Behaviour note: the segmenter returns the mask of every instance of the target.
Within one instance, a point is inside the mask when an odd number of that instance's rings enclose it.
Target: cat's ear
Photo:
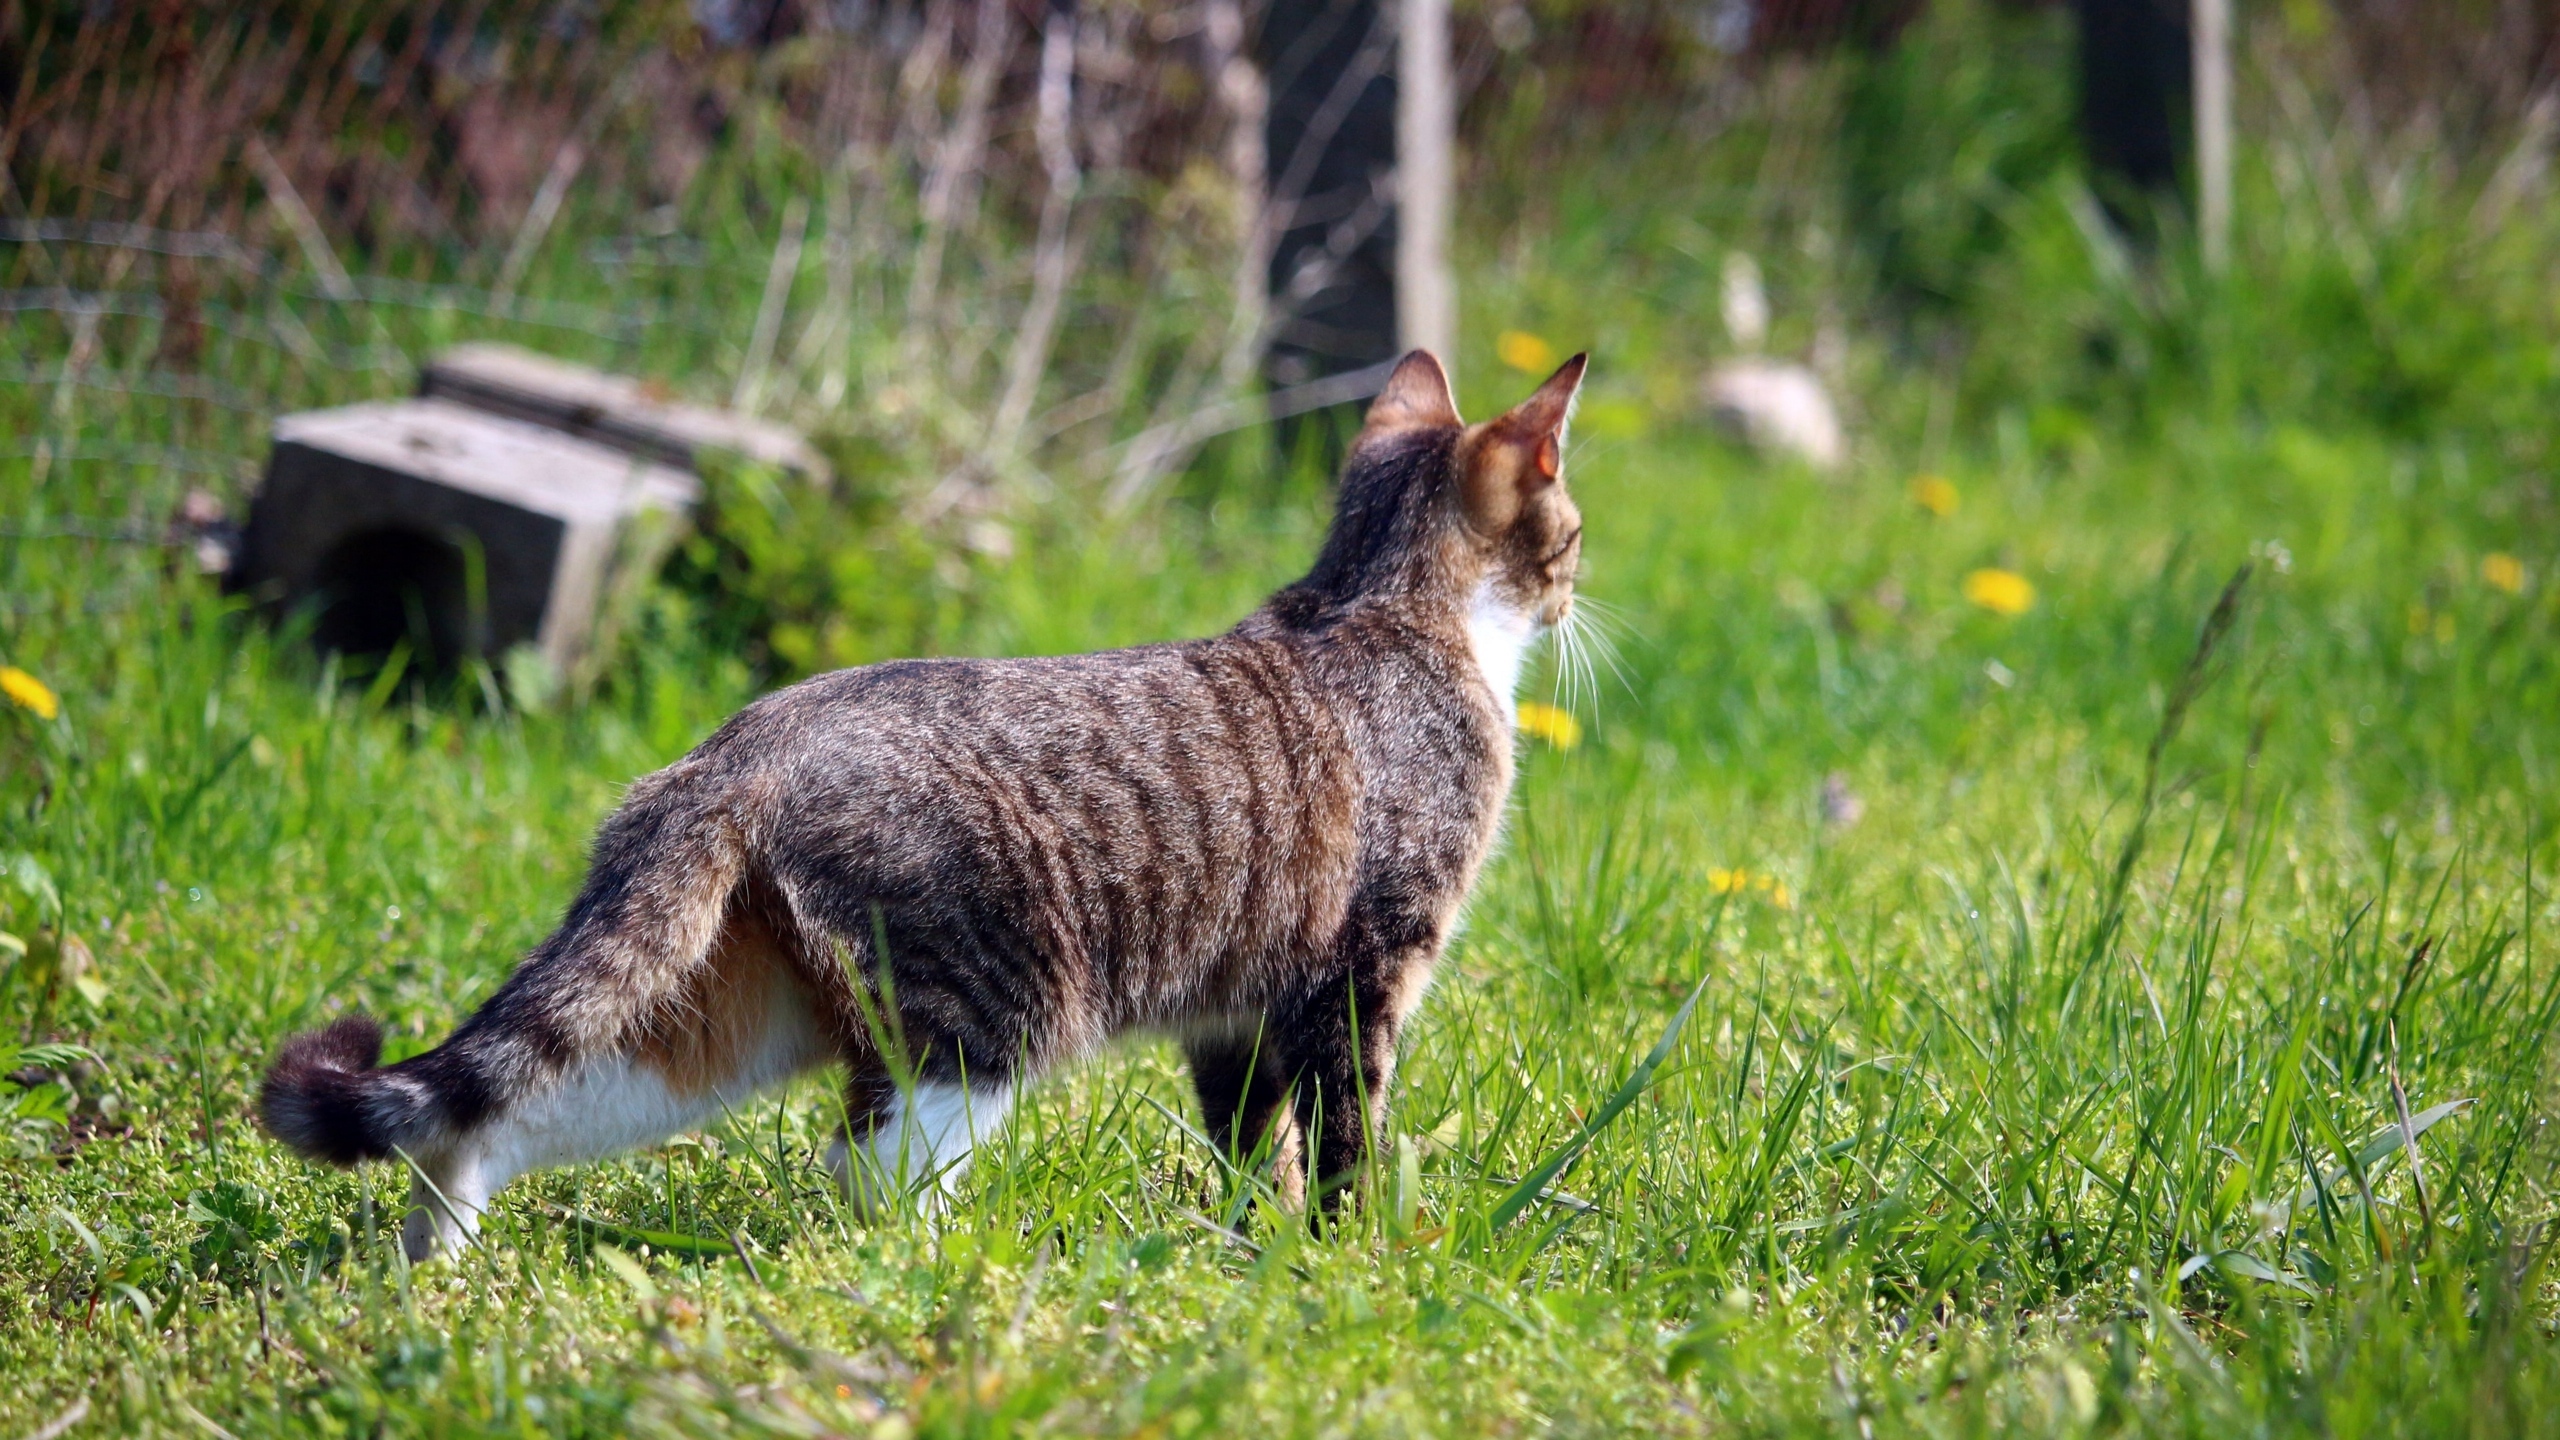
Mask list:
[[[1455,428],[1462,424],[1455,406],[1447,375],[1438,359],[1425,349],[1408,352],[1398,363],[1367,411],[1358,440],[1400,430],[1419,428]]]
[[[1492,424],[1494,429],[1512,443],[1530,450],[1535,481],[1555,481],[1561,474],[1561,444],[1587,365],[1587,352],[1573,355],[1534,393]]]
[[[1572,356],[1533,394],[1505,414],[1474,428],[1462,446],[1463,498],[1469,521],[1481,532],[1491,534],[1509,528],[1527,497],[1561,480],[1564,435],[1587,364],[1587,352]]]

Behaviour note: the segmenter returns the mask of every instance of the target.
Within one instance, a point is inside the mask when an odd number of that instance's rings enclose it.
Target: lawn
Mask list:
[[[1588,521],[1586,586],[1612,654],[1545,657],[1528,689],[1578,717],[1577,743],[1527,737],[1510,826],[1407,1047],[1387,1144],[1352,1225],[1322,1238],[1245,1196],[1207,1146],[1175,1051],[1137,1043],[1038,1087],[941,1215],[862,1224],[817,1164],[837,1107],[823,1078],[647,1154],[519,1181],[468,1254],[412,1269],[395,1243],[404,1176],[306,1167],[263,1136],[247,1107],[276,1040],[346,1007],[381,1016],[400,1055],[432,1045],[550,928],[621,785],[679,755],[764,682],[684,588],[657,593],[608,684],[543,706],[345,677],[139,543],[185,479],[137,455],[169,437],[254,458],[258,407],[397,391],[397,367],[274,381],[243,363],[224,382],[262,397],[168,421],[145,358],[97,362],[131,383],[45,384],[63,350],[33,352],[0,397],[11,433],[78,436],[90,448],[0,458],[0,658],[49,687],[0,713],[0,837],[10,933],[33,946],[0,983],[6,1038],[80,1047],[20,1054],[0,1189],[0,1435],[86,1409],[69,1434],[1581,1434],[2560,1434],[2552,1242],[2560,606],[2542,454],[2485,401],[2413,422],[2358,411],[2352,390],[2301,398],[2265,327],[2199,325],[2221,359],[2141,412],[1946,398],[1970,384],[1878,339],[1852,347],[1860,450],[1836,476],[1754,456],[1717,437],[1689,401],[1719,270],[1603,179],[1535,206],[1485,194],[1516,243],[1470,250],[1461,398],[1482,414],[1534,383],[1495,358],[1506,329],[1596,354],[1567,472]],[[1184,491],[1125,515],[1062,493],[1019,522],[1016,547],[914,582],[946,587],[931,643],[953,653],[1059,652],[1219,629],[1312,558],[1326,495],[1304,475]],[[325,332],[414,354],[476,323],[426,304]],[[2276,314],[2300,268],[2276,236],[2214,295]],[[2075,297],[2022,245],[2021,331]],[[2429,263],[2383,238],[2380,283]]]

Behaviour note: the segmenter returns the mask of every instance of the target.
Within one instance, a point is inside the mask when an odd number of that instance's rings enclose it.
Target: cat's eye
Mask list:
[[[1563,558],[1578,544],[1583,532],[1583,527],[1577,524],[1565,537],[1561,543],[1543,557],[1539,563],[1542,568],[1550,567]]]

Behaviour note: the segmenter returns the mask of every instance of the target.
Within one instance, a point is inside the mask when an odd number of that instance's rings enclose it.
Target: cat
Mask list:
[[[1439,361],[1419,350],[1398,362],[1347,451],[1332,525],[1312,569],[1223,636],[1063,658],[900,660],[820,676],[758,699],[674,765],[638,780],[597,834],[588,875],[561,925],[442,1046],[381,1067],[379,1026],[359,1014],[286,1041],[257,1101],[269,1132],[306,1157],[340,1165],[401,1156],[415,1171],[403,1246],[418,1260],[466,1243],[498,1189],[519,1173],[654,1144],[817,1065],[844,1065],[849,1126],[828,1159],[861,1202],[947,1186],[1030,1080],[1133,1030],[1173,1034],[1185,1049],[1211,1138],[1232,1155],[1263,1154],[1284,1202],[1322,1217],[1361,1163],[1384,1115],[1398,1042],[1497,832],[1513,776],[1514,693],[1529,644],[1571,613],[1583,526],[1562,479],[1562,444],[1586,363],[1578,354],[1508,414],[1464,426]]]

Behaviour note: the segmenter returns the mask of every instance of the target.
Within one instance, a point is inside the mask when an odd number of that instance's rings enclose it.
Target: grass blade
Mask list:
[[[1498,1231],[1515,1218],[1588,1148],[1594,1139],[1650,1087],[1655,1074],[1670,1055],[1707,986],[1703,977],[1674,1015],[1659,1040],[1603,1105],[1593,1112],[1578,1131],[1529,1172],[1499,1202],[1489,1218],[1489,1228]]]

